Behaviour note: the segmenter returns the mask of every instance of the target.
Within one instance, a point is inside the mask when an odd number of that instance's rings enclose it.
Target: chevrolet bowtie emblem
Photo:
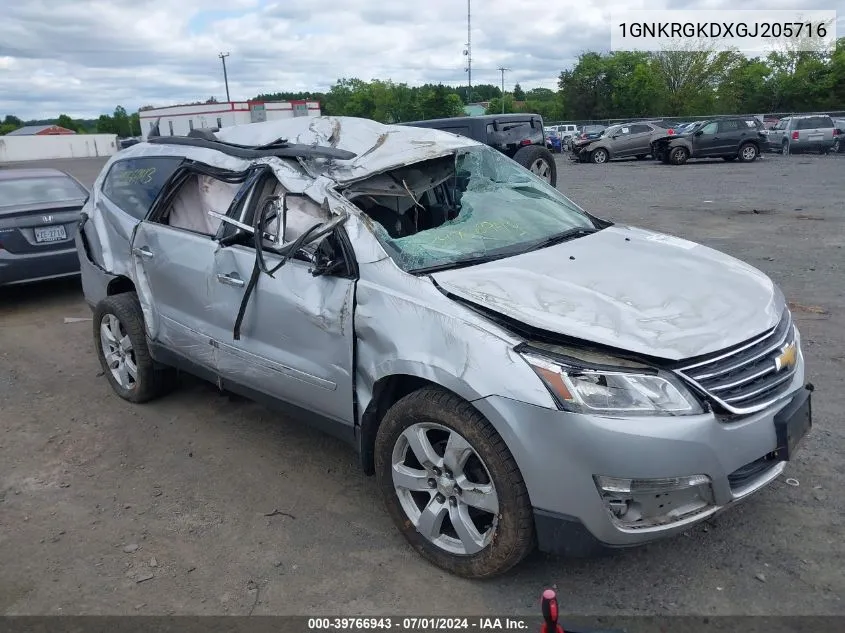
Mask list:
[[[797,351],[795,343],[788,344],[781,349],[781,353],[775,358],[775,363],[776,371],[779,371],[785,368],[791,367],[795,365],[797,358]]]

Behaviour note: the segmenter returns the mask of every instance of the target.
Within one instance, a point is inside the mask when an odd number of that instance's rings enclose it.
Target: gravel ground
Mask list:
[[[579,204],[601,216],[702,242],[748,261],[773,277],[793,303],[803,337],[810,379],[817,386],[814,429],[784,476],[799,480],[799,487],[779,481],[717,520],[669,540],[599,560],[568,560],[535,555],[507,577],[484,582],[456,579],[430,566],[409,550],[383,510],[373,480],[360,474],[354,453],[338,441],[288,421],[256,405],[219,395],[212,386],[188,379],[173,395],[141,407],[128,404],[111,392],[93,353],[91,321],[64,323],[64,317],[91,317],[76,280],[0,291],[0,614],[259,614],[536,613],[541,589],[556,584],[563,610],[577,614],[843,614],[845,546],[842,537],[845,438],[841,422],[845,399],[841,376],[845,367],[845,236],[843,190],[845,156],[768,156],[752,165],[697,161],[681,167],[634,161],[597,166],[559,159],[559,186]],[[91,185],[103,159],[49,161]]]

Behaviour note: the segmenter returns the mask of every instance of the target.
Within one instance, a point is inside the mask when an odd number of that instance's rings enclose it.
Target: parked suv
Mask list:
[[[402,125],[436,129],[462,135],[491,146],[530,170],[550,184],[556,187],[557,177],[556,164],[553,155],[547,147],[542,117],[535,114],[504,114],[467,117],[456,117],[403,123]]]
[[[666,136],[669,131],[673,131],[657,123],[645,122],[630,123],[614,125],[607,128],[600,137],[577,145],[573,148],[572,158],[581,162],[592,162],[598,164],[603,164],[612,159],[636,157],[639,161],[645,158],[652,152],[651,143],[654,138]]]
[[[667,135],[652,141],[652,154],[666,164],[683,165],[688,159],[711,158],[722,158],[727,161],[738,159],[743,162],[751,162],[758,158],[761,152],[767,148],[768,136],[762,131],[762,125],[756,118],[732,117],[702,122],[679,135]]]
[[[799,335],[781,290],[759,270],[707,247],[650,231],[612,224],[584,210],[540,178],[482,142],[436,130],[384,125],[358,118],[302,117],[195,132],[196,137],[153,137],[110,158],[95,183],[77,238],[85,299],[93,307],[93,345],[112,390],[131,403],[149,401],[173,387],[176,367],[336,434],[358,450],[364,471],[374,475],[392,522],[419,554],[446,570],[466,577],[487,577],[507,571],[538,545],[543,551],[578,555],[639,544],[684,531],[778,479],[812,422]]]
[[[826,115],[803,115],[783,118],[769,133],[769,140],[771,148],[785,154],[813,151],[823,154],[827,154],[833,149],[839,134],[832,118]]]

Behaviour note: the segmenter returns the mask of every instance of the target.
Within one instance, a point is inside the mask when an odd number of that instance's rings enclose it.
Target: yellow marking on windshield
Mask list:
[[[148,184],[151,182],[156,170],[155,166],[148,168],[143,168],[125,171],[119,175],[119,180],[124,184]]]

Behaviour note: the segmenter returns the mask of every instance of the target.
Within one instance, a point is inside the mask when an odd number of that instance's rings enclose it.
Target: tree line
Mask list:
[[[743,114],[777,112],[845,111],[845,38],[838,39],[835,52],[779,50],[752,59],[735,52],[671,50],[650,53],[644,52],[581,53],[573,67],[560,73],[556,90],[541,87],[525,90],[517,83],[512,91],[504,93],[494,84],[473,85],[471,95],[467,86],[452,87],[441,84],[414,86],[392,80],[341,78],[326,92],[280,92],[255,95],[253,101],[318,100],[324,115],[365,117],[386,123],[461,116],[467,104],[485,102],[489,113],[533,112],[549,121],[621,119],[654,116],[691,117],[715,114]],[[56,119],[28,122],[8,114],[0,125],[0,135],[26,125],[56,124],[81,133],[113,133],[123,137],[141,134],[138,113],[130,114],[121,105],[96,119],[75,120],[63,114]],[[215,97],[194,103],[216,103]]]

